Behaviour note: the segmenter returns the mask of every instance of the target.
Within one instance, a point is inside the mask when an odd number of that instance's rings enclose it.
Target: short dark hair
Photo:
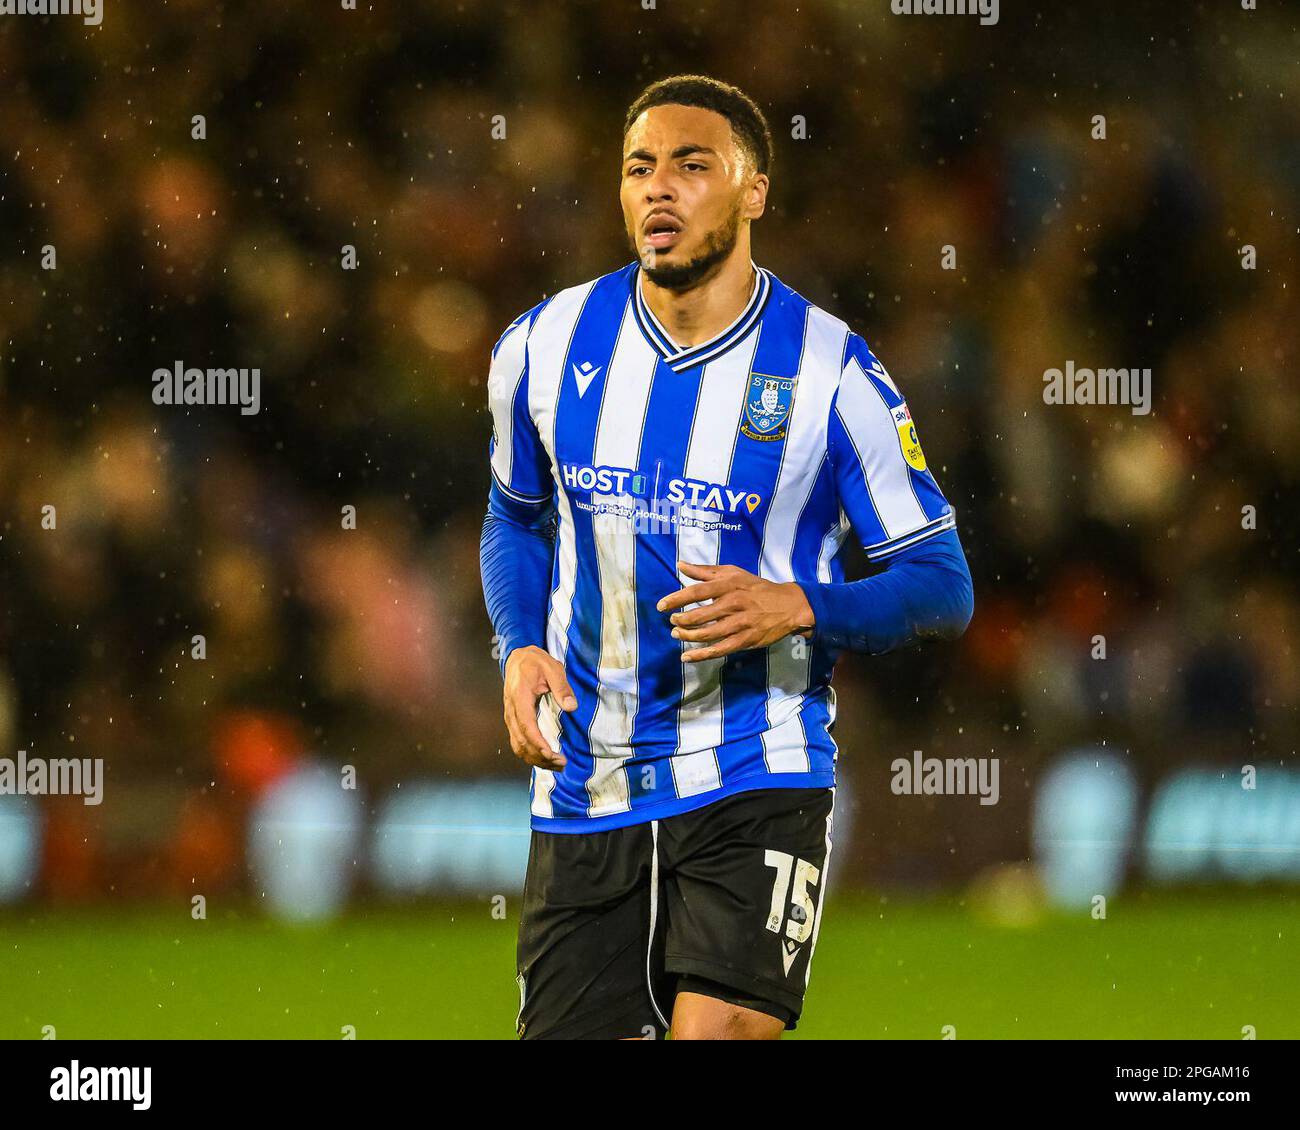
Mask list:
[[[727,118],[738,142],[750,155],[759,173],[768,174],[773,160],[772,137],[765,117],[755,102],[739,88],[708,76],[695,74],[683,74],[661,79],[645,88],[628,109],[624,125],[624,137],[639,116],[652,107],[665,104],[675,104],[702,108],[717,112]]]

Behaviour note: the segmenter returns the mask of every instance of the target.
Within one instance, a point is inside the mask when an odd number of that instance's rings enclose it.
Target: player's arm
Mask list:
[[[812,608],[816,626],[812,637],[834,648],[881,654],[922,638],[956,639],[963,633],[973,614],[973,585],[956,529],[941,532],[926,541],[890,557],[883,573],[852,582],[805,584],[803,588]]]
[[[533,311],[508,328],[494,350],[488,383],[493,432],[489,451],[492,479],[480,543],[480,565],[485,601],[497,638],[504,681],[503,696],[504,716],[514,754],[533,766],[562,769],[565,760],[544,740],[537,723],[537,703],[549,692],[563,710],[575,710],[577,703],[560,663],[545,650],[545,627],[555,539],[555,509],[549,460],[528,409],[528,370],[527,337]]]
[[[849,583],[816,583],[803,585],[816,621],[815,638],[833,647],[880,654],[926,636],[953,640],[963,633],[973,614],[973,584],[955,524],[955,516],[926,463],[909,410],[897,387],[860,337],[851,334],[839,387],[833,399],[828,420],[828,453],[841,506],[870,560],[885,567],[880,574]]]
[[[904,401],[864,342],[854,334],[828,421],[828,451],[842,508],[871,559],[885,565],[884,573],[851,583],[819,582],[775,583],[732,566],[678,565],[684,574],[701,582],[665,597],[659,609],[670,612],[676,638],[707,645],[683,652],[683,662],[697,662],[749,648],[765,647],[790,634],[804,634],[835,648],[881,654],[921,637],[957,638],[973,615],[973,587],[951,510],[926,466]],[[688,611],[673,611],[703,601],[708,602]]]
[[[660,610],[669,611],[705,601],[700,607],[671,614],[674,638],[708,645],[683,652],[683,662],[696,662],[751,648],[765,647],[791,634],[803,634],[831,647],[880,654],[925,637],[953,639],[961,635],[973,614],[973,585],[956,530],[946,530],[918,545],[900,551],[889,559],[884,573],[849,583],[779,583],[766,580],[733,566],[678,564],[684,574],[700,581],[660,601]]]

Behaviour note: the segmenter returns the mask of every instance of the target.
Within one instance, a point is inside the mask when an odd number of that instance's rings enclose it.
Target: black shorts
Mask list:
[[[518,975],[521,997],[518,1032],[522,1038],[590,1039],[664,1036],[678,989],[702,993],[774,1015],[793,1029],[800,1015],[818,928],[830,840],[831,788],[744,791],[690,812],[647,823],[596,833],[532,833],[518,946]]]

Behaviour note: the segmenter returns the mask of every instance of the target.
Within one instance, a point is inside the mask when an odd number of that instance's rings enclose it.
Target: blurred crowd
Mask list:
[[[644,84],[671,73],[701,71],[741,85],[767,112],[777,146],[768,213],[754,227],[754,259],[864,334],[907,396],[931,465],[954,506],[976,584],[976,618],[960,643],[841,661],[837,731],[861,877],[934,883],[1028,852],[1025,812],[1036,769],[1064,748],[1093,743],[1124,754],[1147,783],[1191,761],[1232,766],[1288,762],[1296,745],[1300,396],[1295,379],[1300,100],[1293,28],[1285,15],[1138,5],[1107,17],[1082,4],[975,19],[891,16],[888,3],[423,3],[416,5],[112,4],[97,29],[65,17],[0,19],[0,755],[104,757],[106,804],[47,803],[45,893],[58,898],[240,882],[241,820],[252,797],[294,763],[353,765],[368,798],[405,781],[526,776],[505,745],[498,670],[479,585],[477,547],[487,488],[485,378],[489,349],[508,322],[545,296],[630,261],[617,200],[622,113]],[[929,756],[1001,757],[1003,802],[892,797],[888,762],[917,748]],[[175,364],[261,368],[262,411],[154,405],[151,373]],[[1044,404],[1043,372],[1066,365],[1151,368],[1154,410]]]

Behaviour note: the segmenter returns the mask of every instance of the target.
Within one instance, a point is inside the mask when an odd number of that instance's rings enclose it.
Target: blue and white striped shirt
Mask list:
[[[561,291],[512,322],[494,348],[488,385],[493,427],[491,465],[497,488],[517,503],[556,510],[557,528],[546,623],[546,649],[563,663],[579,704],[575,712],[540,709],[543,735],[558,742],[568,762],[562,771],[532,770],[532,827],[546,831],[595,831],[664,818],[755,787],[831,787],[835,770],[833,650],[798,636],[715,660],[684,664],[671,624],[655,604],[691,581],[677,572],[676,562],[735,565],[775,582],[842,582],[841,551],[851,530],[875,561],[954,527],[954,515],[926,464],[906,402],[863,338],[760,267],[747,308],[726,330],[702,344],[680,349],[643,301],[636,262],[593,281]]]

